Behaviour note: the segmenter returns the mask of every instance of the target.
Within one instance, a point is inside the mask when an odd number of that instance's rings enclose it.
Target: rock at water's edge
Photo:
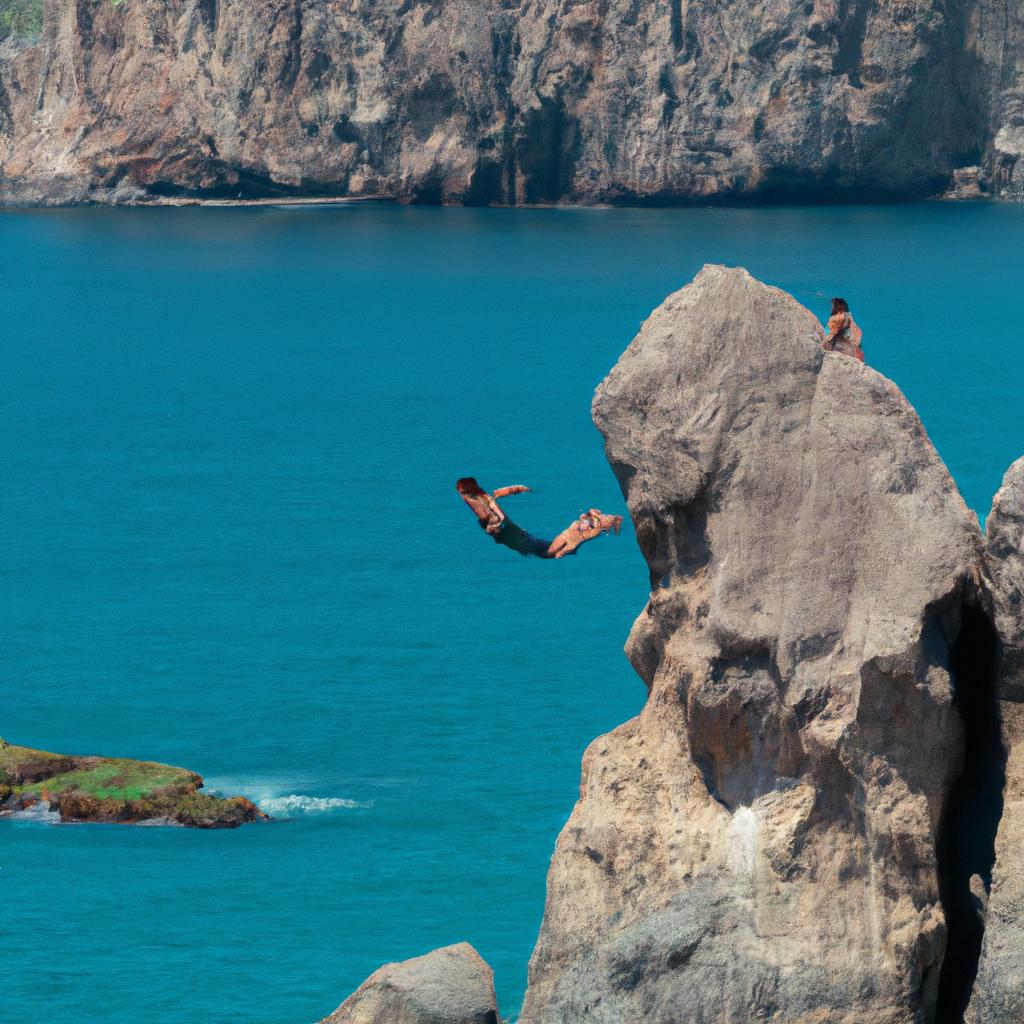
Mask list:
[[[152,762],[125,759],[64,755],[12,745],[0,738],[0,817],[42,805],[66,822],[141,823],[167,823],[199,828],[230,828],[269,817],[245,797],[221,797],[201,792],[203,779],[189,770]]]
[[[950,833],[957,816],[947,812],[964,763],[966,733],[956,689],[991,693],[992,677],[969,668],[994,651],[980,532],[914,411],[893,383],[852,359],[820,351],[820,325],[795,299],[737,269],[710,267],[653,313],[596,393],[593,413],[628,504],[651,576],[651,598],[632,629],[626,652],[651,692],[641,715],[591,744],[584,757],[580,797],[552,858],[543,926],[531,964],[522,1024],[665,1024],[685,1020],[899,1024],[932,1020],[937,1007],[967,1000],[963,979],[942,967],[946,943],[964,949],[963,909],[971,895]],[[959,789],[957,804],[971,805],[974,792]]]
[[[43,0],[39,38],[0,41],[0,203],[124,202],[192,197],[390,197],[421,202],[508,203],[655,201],[824,196],[1024,195],[1024,14],[1013,0],[921,0],[889,4],[860,0],[810,5],[801,0],[682,3],[422,0],[376,0],[371,4],[186,0]]]
[[[321,1024],[499,1024],[492,971],[472,946],[466,942],[435,950],[424,956],[397,963],[386,964],[375,972]]]

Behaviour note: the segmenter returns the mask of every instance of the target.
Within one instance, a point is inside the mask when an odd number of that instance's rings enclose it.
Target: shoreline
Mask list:
[[[675,200],[569,202],[504,204],[420,203],[411,198],[388,194],[368,196],[268,196],[245,198],[182,196],[141,196],[119,201],[88,199],[63,202],[0,202],[0,213],[82,209],[122,209],[204,207],[223,209],[235,208],[324,207],[372,204],[442,208],[503,210],[598,210],[743,209],[907,206],[925,203],[948,205],[1020,205],[1024,200],[1012,195],[985,194],[969,196],[942,193],[933,195],[909,196],[882,195],[870,197],[848,198],[833,196],[827,198],[790,196],[782,198],[710,197],[695,198],[681,197]]]
[[[363,203],[394,203],[399,201],[391,196],[371,197],[356,196],[322,197],[300,197],[291,196],[277,198],[269,197],[242,199],[183,197],[160,197],[121,204],[95,204],[128,207],[169,206],[173,207],[190,206],[229,208],[234,207],[301,206],[320,206],[349,205]]]

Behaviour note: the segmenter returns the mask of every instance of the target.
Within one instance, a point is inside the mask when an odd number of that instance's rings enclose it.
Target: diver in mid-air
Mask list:
[[[612,530],[618,534],[622,523],[622,516],[604,514],[595,508],[583,513],[551,541],[532,536],[508,518],[498,504],[497,499],[527,492],[531,489],[522,485],[514,485],[497,489],[492,494],[485,491],[473,476],[458,479],[456,486],[457,491],[476,516],[481,527],[497,542],[525,556],[533,555],[540,558],[557,559],[574,554],[582,544]]]

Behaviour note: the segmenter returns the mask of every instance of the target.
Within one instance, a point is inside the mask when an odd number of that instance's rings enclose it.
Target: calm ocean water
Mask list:
[[[230,832],[0,822],[0,939],[8,960],[0,1020],[185,1024],[305,1024],[327,1014],[379,964],[467,939],[493,964],[503,1012],[516,1013],[543,905],[545,871],[556,835],[573,805],[584,745],[638,711],[644,692],[620,650],[646,595],[646,572],[631,533],[589,544],[576,559],[554,563],[520,560],[484,537],[451,488],[457,475],[476,473],[486,485],[529,483],[537,493],[508,500],[515,518],[538,533],[560,529],[583,506],[623,510],[589,415],[590,394],[649,311],[707,261],[741,264],[825,315],[830,295],[845,294],[864,330],[868,359],[905,389],[971,505],[983,515],[1008,463],[1024,451],[1020,309],[1024,207],[927,205],[882,208],[482,211],[366,206],[308,209],[74,211],[0,215],[0,481],[0,643],[5,697],[0,732],[11,741],[63,751],[154,758],[199,770],[213,787],[254,796],[295,820]]]

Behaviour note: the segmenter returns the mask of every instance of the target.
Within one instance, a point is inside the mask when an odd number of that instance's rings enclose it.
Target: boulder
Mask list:
[[[386,964],[375,972],[321,1024],[499,1024],[492,971],[472,946],[461,942],[400,963]]]

